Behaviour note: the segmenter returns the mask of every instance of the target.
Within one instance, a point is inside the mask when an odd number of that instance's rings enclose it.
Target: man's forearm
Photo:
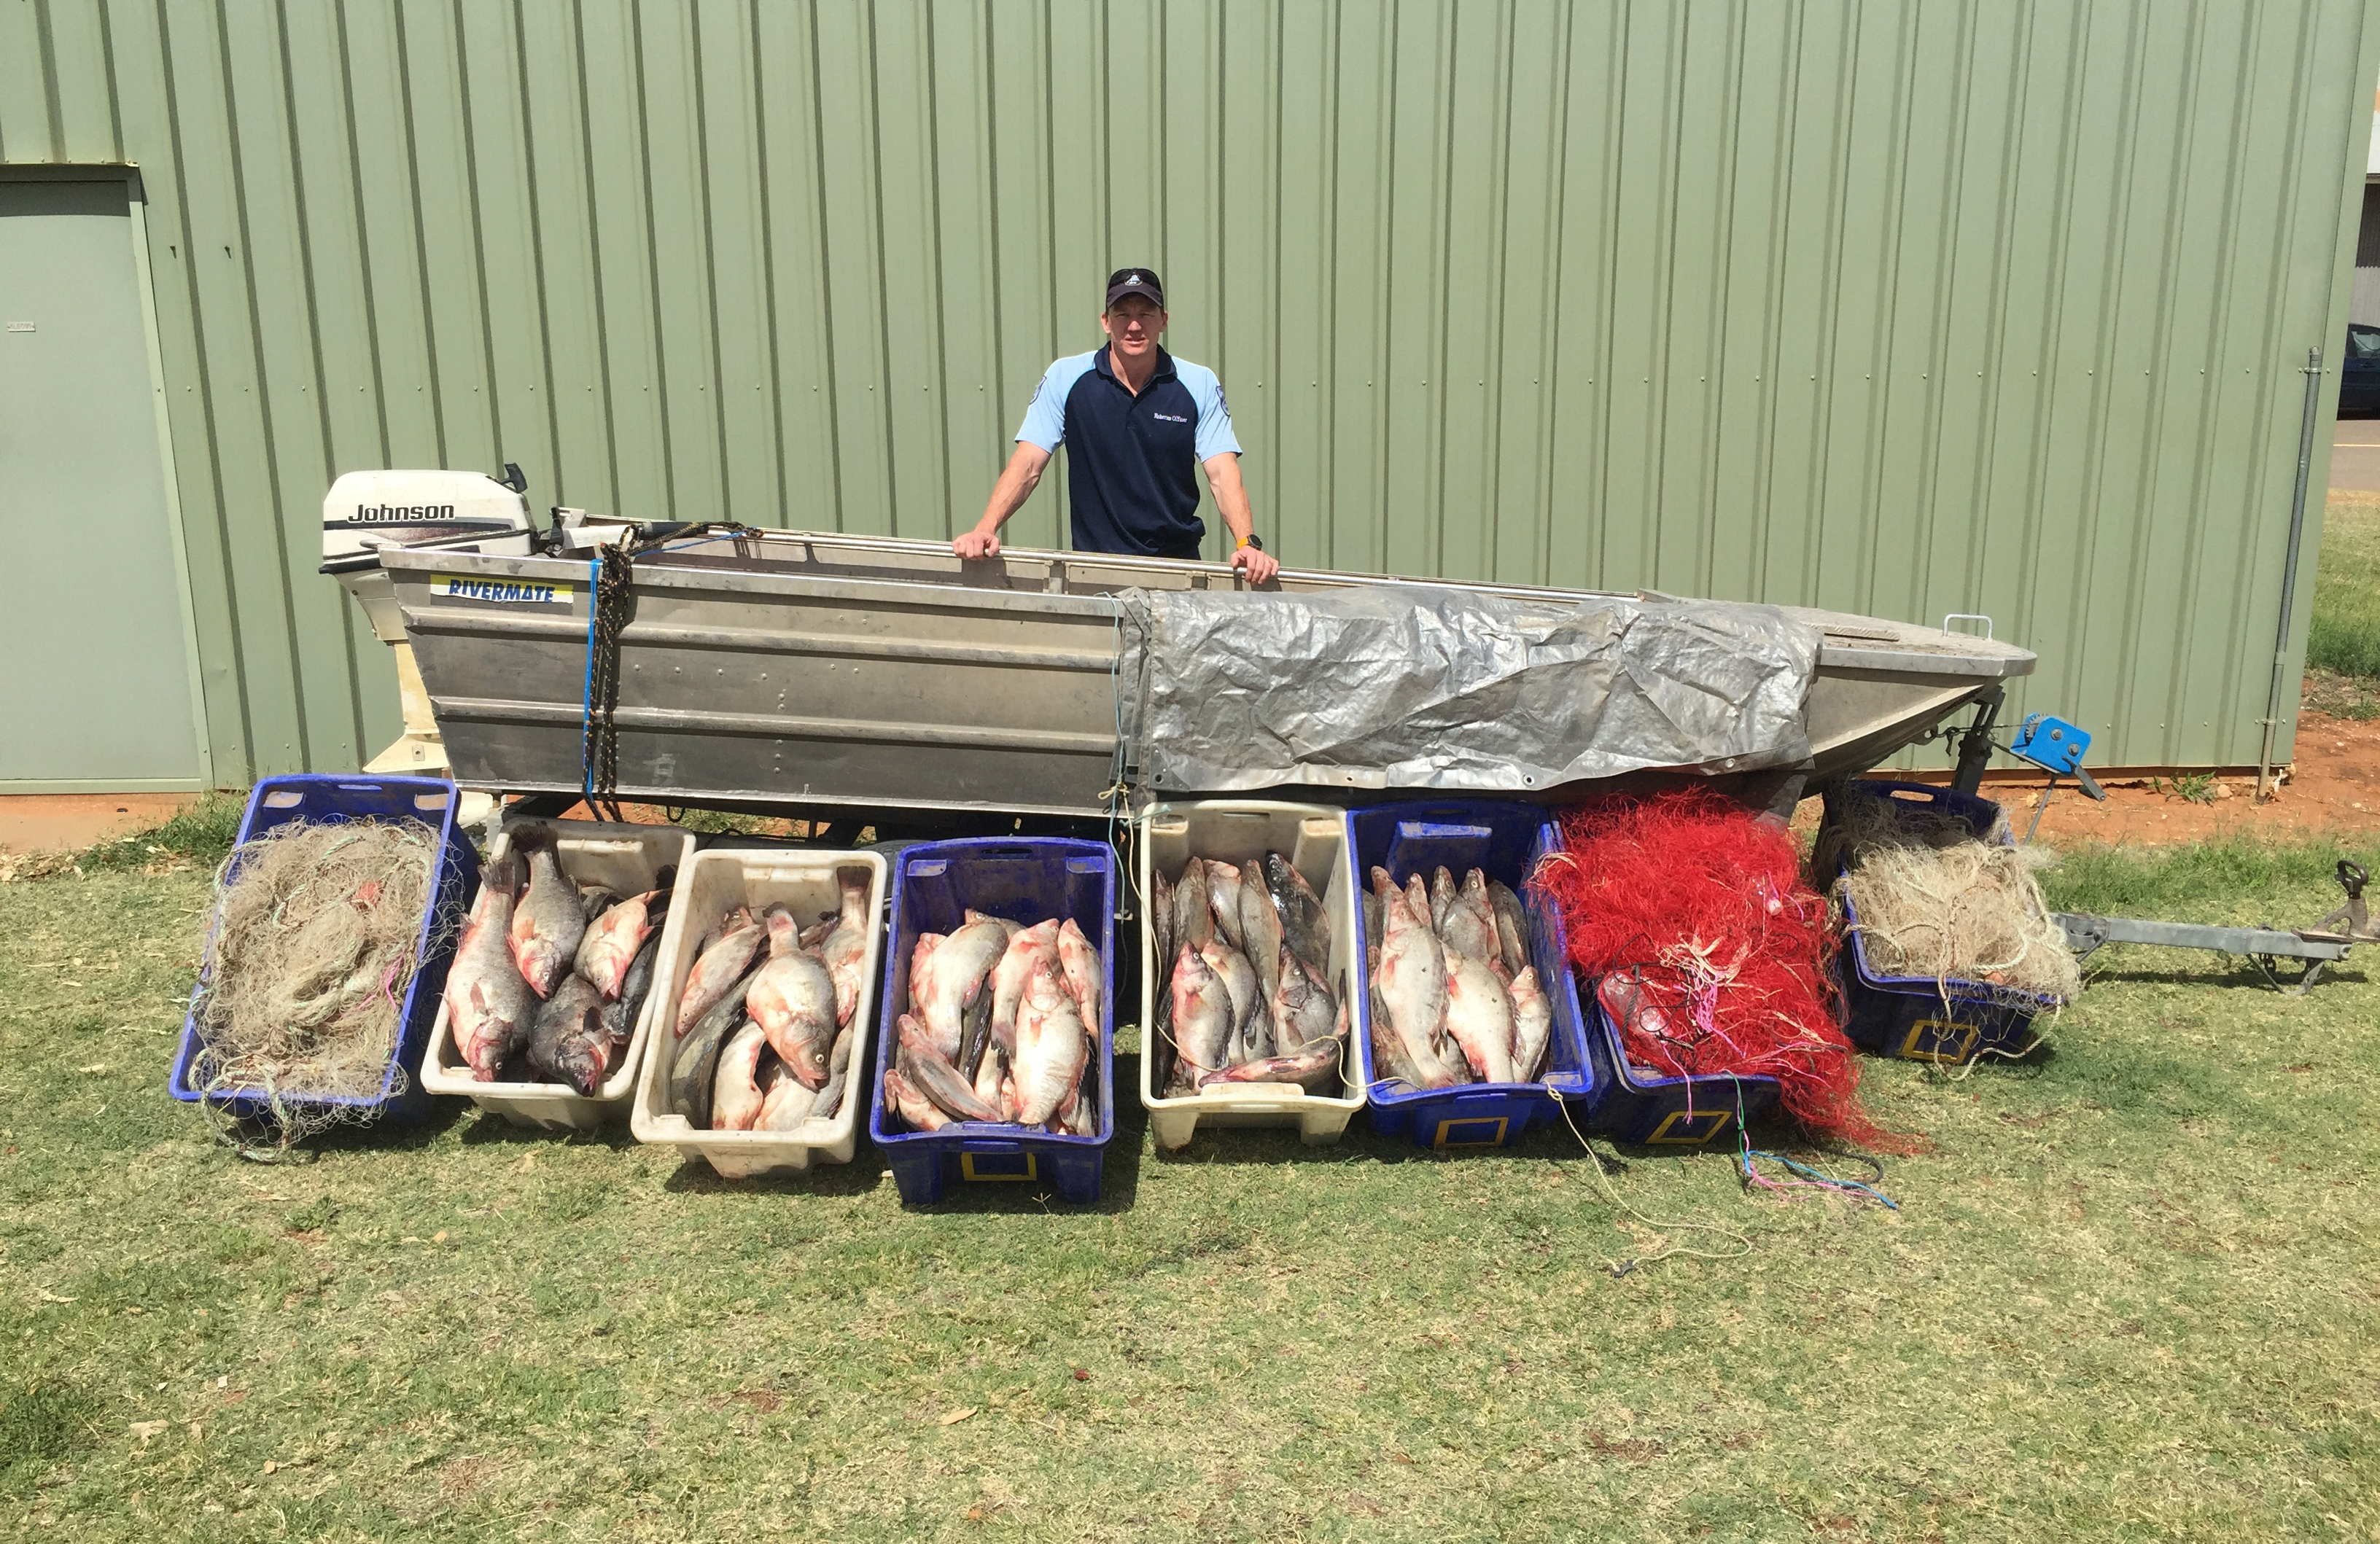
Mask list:
[[[975,528],[982,534],[996,535],[1009,519],[1026,501],[1038,484],[1039,469],[1028,470],[1012,466],[1004,470],[995,484],[985,511]]]
[[[1209,484],[1220,513],[1236,543],[1246,540],[1254,532],[1252,512],[1235,458],[1219,455],[1208,468]]]

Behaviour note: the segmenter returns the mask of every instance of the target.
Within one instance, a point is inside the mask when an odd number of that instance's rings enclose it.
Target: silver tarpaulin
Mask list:
[[[1662,767],[1729,773],[1798,764],[1810,755],[1803,718],[1822,635],[1771,606],[1617,597],[1532,601],[1425,585],[1385,585],[1329,593],[1123,592],[1125,730],[1150,790],[1246,790],[1290,784],[1520,791]]]

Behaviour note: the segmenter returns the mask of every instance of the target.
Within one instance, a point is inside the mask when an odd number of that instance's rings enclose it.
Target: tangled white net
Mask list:
[[[1821,875],[1846,862],[1834,893],[1849,900],[1870,967],[1888,974],[1934,978],[1948,996],[1954,983],[1974,983],[1987,996],[2038,1008],[2039,996],[2070,1001],[2082,992],[2081,971],[2061,927],[2052,917],[2024,850],[2006,843],[2005,819],[1983,840],[1962,818],[1880,798],[1851,797],[1842,800],[1813,863]]]
[[[224,1140],[253,1157],[285,1153],[305,1137],[336,1124],[369,1122],[404,1086],[405,1073],[391,1065],[402,1030],[403,1005],[422,958],[459,924],[460,914],[438,916],[424,936],[441,836],[417,819],[322,823],[291,820],[235,849],[217,872],[214,920],[202,970],[196,1019],[200,1048],[189,1076]]]

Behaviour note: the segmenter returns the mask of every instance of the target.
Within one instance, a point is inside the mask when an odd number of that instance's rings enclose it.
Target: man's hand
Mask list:
[[[997,534],[971,530],[953,538],[951,545],[953,552],[963,560],[984,560],[999,555],[1001,545]]]
[[[1232,566],[1243,570],[1251,586],[1259,586],[1270,581],[1278,572],[1280,565],[1269,554],[1253,546],[1242,546],[1233,554],[1231,560]]]

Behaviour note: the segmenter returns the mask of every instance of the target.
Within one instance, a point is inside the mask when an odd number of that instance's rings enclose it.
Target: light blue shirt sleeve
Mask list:
[[[1196,410],[1196,455],[1201,463],[1220,453],[1241,453],[1242,449],[1233,432],[1228,408],[1218,377],[1207,368],[1176,360],[1176,376],[1191,394]]]
[[[1029,442],[1052,454],[1064,440],[1066,401],[1076,381],[1094,367],[1095,351],[1054,361],[1045,372],[1029,404],[1024,419],[1014,438],[1018,442]]]

